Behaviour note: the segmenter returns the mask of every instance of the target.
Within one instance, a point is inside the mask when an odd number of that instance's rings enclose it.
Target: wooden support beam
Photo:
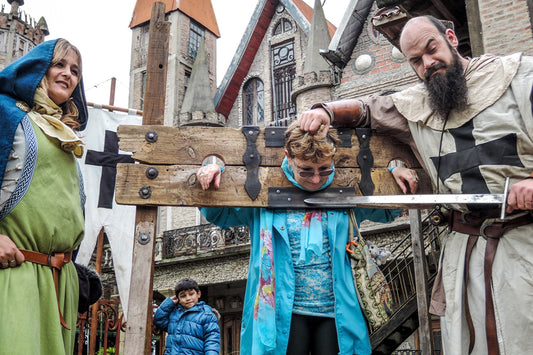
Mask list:
[[[127,319],[127,327],[124,353],[128,355],[151,354],[152,316],[153,312],[152,305],[155,240],[157,220],[157,207],[149,207],[139,206],[136,213],[133,260]],[[149,30],[149,36],[146,87],[144,99],[143,125],[159,125],[163,124],[166,82],[170,23],[165,20],[165,4],[160,1],[153,4]]]
[[[424,244],[424,239],[422,231],[421,214],[421,210],[411,209],[409,213],[411,229],[411,237],[413,253],[416,294],[418,307],[419,331],[419,335],[420,349],[422,354],[433,354],[432,333],[431,323],[429,311],[429,294],[426,275],[427,265]]]

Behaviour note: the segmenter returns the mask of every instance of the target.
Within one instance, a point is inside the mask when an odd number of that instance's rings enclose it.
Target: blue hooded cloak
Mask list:
[[[34,101],[34,96],[37,86],[45,75],[51,63],[56,44],[59,39],[41,43],[25,55],[12,63],[0,72],[0,187],[2,183],[8,158],[10,154],[16,130],[19,124],[27,113],[16,106],[16,101],[24,101],[29,107],[33,107]],[[85,128],[88,115],[83,85],[83,81],[81,79],[73,93],[73,98],[79,112],[80,131]]]

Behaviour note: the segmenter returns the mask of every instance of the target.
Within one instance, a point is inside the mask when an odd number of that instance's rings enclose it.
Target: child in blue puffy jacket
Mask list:
[[[164,301],[157,310],[154,316],[154,324],[161,329],[168,333],[166,344],[165,355],[196,355],[194,354],[218,355],[220,348],[220,330],[217,322],[217,318],[211,307],[204,302],[199,300],[201,293],[197,282],[188,278],[179,281],[175,288],[175,296],[169,297]]]

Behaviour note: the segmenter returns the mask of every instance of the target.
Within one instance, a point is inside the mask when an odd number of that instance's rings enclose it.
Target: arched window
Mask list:
[[[289,20],[282,18],[276,25],[274,28],[273,35],[279,35],[283,33],[288,32],[292,29],[292,24]]]
[[[291,101],[292,83],[296,75],[296,66],[294,52],[294,39],[271,47],[273,86],[273,120],[272,124],[276,126],[285,126],[289,122],[296,117],[296,105]]]
[[[262,81],[258,78],[253,78],[248,80],[243,87],[243,125],[258,125],[264,121],[264,86]]]

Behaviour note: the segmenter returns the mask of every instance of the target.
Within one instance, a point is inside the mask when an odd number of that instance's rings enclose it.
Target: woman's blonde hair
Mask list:
[[[311,134],[300,129],[297,121],[295,121],[289,125],[285,133],[285,148],[287,151],[290,158],[295,158],[308,161],[316,162],[325,158],[333,157],[336,152],[336,147],[340,141],[338,137],[336,129],[330,128],[326,136],[320,136],[317,134]]]
[[[78,57],[78,64],[80,72],[79,80],[81,81],[82,65],[82,61],[81,54],[77,48],[65,39],[59,39],[56,44],[54,51],[52,60],[49,67],[56,65],[68,55],[69,51],[73,51]],[[81,124],[78,120],[79,112],[77,106],[76,106],[72,97],[70,97],[66,102],[60,105],[63,112],[61,119],[61,121],[71,128],[76,129]],[[47,93],[48,87],[48,83],[45,75],[38,86],[42,87]]]

